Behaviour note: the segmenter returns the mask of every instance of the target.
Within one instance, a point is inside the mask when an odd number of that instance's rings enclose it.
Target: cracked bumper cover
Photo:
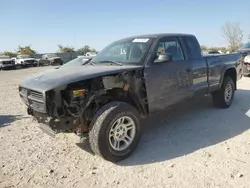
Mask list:
[[[64,118],[58,119],[50,117],[48,115],[38,112],[35,111],[30,108],[27,109],[28,114],[33,116],[39,124],[39,128],[43,130],[43,131],[51,136],[53,136],[57,133],[62,132],[71,132],[75,127],[75,119],[66,117]]]

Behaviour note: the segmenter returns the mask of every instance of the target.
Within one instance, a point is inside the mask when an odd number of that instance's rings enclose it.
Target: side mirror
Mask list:
[[[169,62],[173,60],[173,56],[171,54],[167,53],[163,53],[159,54],[159,55],[157,59],[156,58],[154,62],[156,63],[160,63]]]

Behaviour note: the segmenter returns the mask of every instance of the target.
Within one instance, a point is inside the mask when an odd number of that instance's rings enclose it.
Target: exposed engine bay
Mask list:
[[[32,108],[32,104],[28,109],[28,113],[36,118],[38,122],[49,125],[52,130],[56,132],[74,132],[80,136],[84,133],[88,133],[91,128],[91,120],[100,107],[112,101],[122,101],[130,103],[138,109],[142,115],[146,115],[148,113],[146,89],[141,71],[134,71],[132,72],[124,72],[119,74],[99,77],[70,84],[66,86],[54,89],[46,92],[46,113],[42,113]]]

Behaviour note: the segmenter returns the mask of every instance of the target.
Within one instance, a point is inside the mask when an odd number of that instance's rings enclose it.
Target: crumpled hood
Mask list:
[[[77,66],[65,68],[54,69],[43,72],[39,74],[37,74],[27,78],[21,82],[20,86],[30,89],[43,92],[62,86],[79,81],[107,75],[132,70],[139,69],[143,68],[143,66],[137,65],[126,65],[122,66],[110,65],[111,66],[105,65],[86,65],[84,66]]]

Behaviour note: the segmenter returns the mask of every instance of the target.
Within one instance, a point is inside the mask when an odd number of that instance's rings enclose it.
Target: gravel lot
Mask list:
[[[92,155],[84,144],[79,144],[79,138],[72,134],[58,134],[55,139],[48,136],[41,131],[31,117],[26,114],[26,109],[19,97],[17,89],[18,83],[27,76],[51,68],[44,67],[10,71],[0,71],[0,187],[23,187],[27,188],[32,187],[131,187],[171,187],[180,188],[225,187],[250,188],[250,116],[246,116],[250,106],[250,78],[242,78],[238,83],[238,87],[233,104],[229,109],[223,110],[214,108],[209,97],[185,104],[170,111],[148,119],[144,124],[144,133],[140,145],[130,158],[117,164],[113,164]]]

